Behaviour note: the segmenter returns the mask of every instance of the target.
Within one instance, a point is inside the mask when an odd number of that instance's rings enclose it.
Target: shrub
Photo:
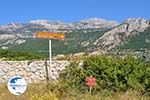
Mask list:
[[[141,60],[140,59],[129,56],[128,56],[124,58],[118,58],[110,56],[91,56],[93,57],[88,57],[84,59],[84,63],[82,68],[78,67],[78,63],[74,62],[60,75],[61,83],[62,81],[61,89],[69,89],[67,88],[77,89],[83,92],[85,92],[88,88],[85,84],[85,79],[86,77],[91,75],[95,77],[97,81],[97,84],[95,88],[94,86],[94,90],[93,92],[101,91],[105,90],[110,91],[126,91],[130,89],[138,90],[143,91],[149,91],[150,89],[150,64],[147,64],[145,63]]]
[[[18,60],[16,61],[20,60],[18,61],[23,60],[30,60],[39,59],[43,59],[44,57],[38,55],[32,54],[21,52],[14,51],[8,50],[0,50],[0,58],[5,58],[5,60]]]

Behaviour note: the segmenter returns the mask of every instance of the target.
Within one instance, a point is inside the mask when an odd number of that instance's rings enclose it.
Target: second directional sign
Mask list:
[[[51,39],[53,39],[64,40],[65,36],[64,33],[60,33],[46,32],[37,32],[35,35],[36,38]]]

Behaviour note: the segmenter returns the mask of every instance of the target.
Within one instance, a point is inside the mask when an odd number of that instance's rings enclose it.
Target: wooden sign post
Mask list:
[[[64,33],[60,33],[48,32],[38,32],[35,34],[35,38],[45,39],[49,39],[49,63],[51,68],[52,62],[52,54],[51,43],[51,39],[64,40],[65,36]],[[48,70],[49,72],[49,67]],[[51,73],[50,72],[50,74],[51,74]]]

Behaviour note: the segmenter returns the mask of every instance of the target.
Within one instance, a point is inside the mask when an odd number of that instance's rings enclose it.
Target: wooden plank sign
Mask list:
[[[51,39],[53,39],[64,40],[65,36],[64,33],[60,33],[48,32],[37,32],[35,35],[36,38]]]

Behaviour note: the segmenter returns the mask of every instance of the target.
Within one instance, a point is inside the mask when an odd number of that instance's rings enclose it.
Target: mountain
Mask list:
[[[53,55],[60,54],[66,54],[82,52],[90,52],[90,53],[99,51],[103,50],[107,52],[124,52],[131,51],[135,52],[143,50],[145,51],[141,51],[149,55],[150,53],[150,21],[142,18],[129,18],[123,22],[119,24],[118,22],[114,21],[109,21],[104,19],[96,18],[89,18],[91,19],[87,19],[76,22],[69,23],[65,23],[60,21],[36,20],[33,20],[27,23],[22,23],[24,24],[18,23],[11,23],[7,25],[1,26],[0,27],[0,47],[3,49],[7,49],[25,52],[29,52],[37,54],[46,55],[48,55],[48,40],[39,39],[35,39],[34,37],[34,33],[38,31],[64,32],[66,37],[64,41],[54,40],[52,42]]]
[[[29,38],[33,37],[35,32],[40,31],[45,31],[62,32],[71,32],[72,30],[81,29],[97,29],[110,28],[115,26],[119,24],[118,23],[114,21],[109,21],[102,19],[94,18],[90,18],[92,19],[83,20],[78,22],[70,23],[65,23],[60,21],[56,21],[40,20],[33,20],[27,23],[10,23],[7,25],[0,26],[0,37],[4,37],[3,39],[1,38],[0,41],[6,42],[3,44],[7,44],[9,45],[15,43],[16,40],[23,40],[24,42],[24,38]],[[10,40],[9,42],[7,41],[8,39]],[[3,45],[1,42],[1,46]],[[96,22],[98,23],[95,23]]]
[[[81,20],[79,24],[81,27],[85,29],[85,28],[111,28],[118,25],[119,24],[116,21],[108,21],[104,19],[100,19],[100,18],[91,18],[86,20]],[[86,27],[84,28],[84,27]]]
[[[130,37],[134,36],[140,32],[142,32],[149,27],[150,27],[150,25],[148,21],[144,19],[140,18],[130,18],[128,19],[118,26],[105,33],[104,34],[103,36],[96,40],[94,44],[101,48],[106,48],[108,50],[115,48],[117,46],[122,45],[125,40],[129,37]]]
[[[114,21],[108,21],[103,19],[95,18],[89,18],[91,19],[82,20],[78,22],[69,23],[65,23],[60,21],[56,21],[40,20],[33,20],[27,23],[10,23],[7,25],[0,26],[0,47],[4,49],[5,48],[9,48],[14,46],[19,45],[26,42],[27,40],[32,39],[33,39],[34,35],[35,32],[42,31],[60,32],[66,32],[64,33],[73,32],[74,34],[74,30],[84,30],[84,32],[90,29],[92,30],[96,29],[100,31],[106,29],[108,29],[114,27],[118,25],[118,23]]]

